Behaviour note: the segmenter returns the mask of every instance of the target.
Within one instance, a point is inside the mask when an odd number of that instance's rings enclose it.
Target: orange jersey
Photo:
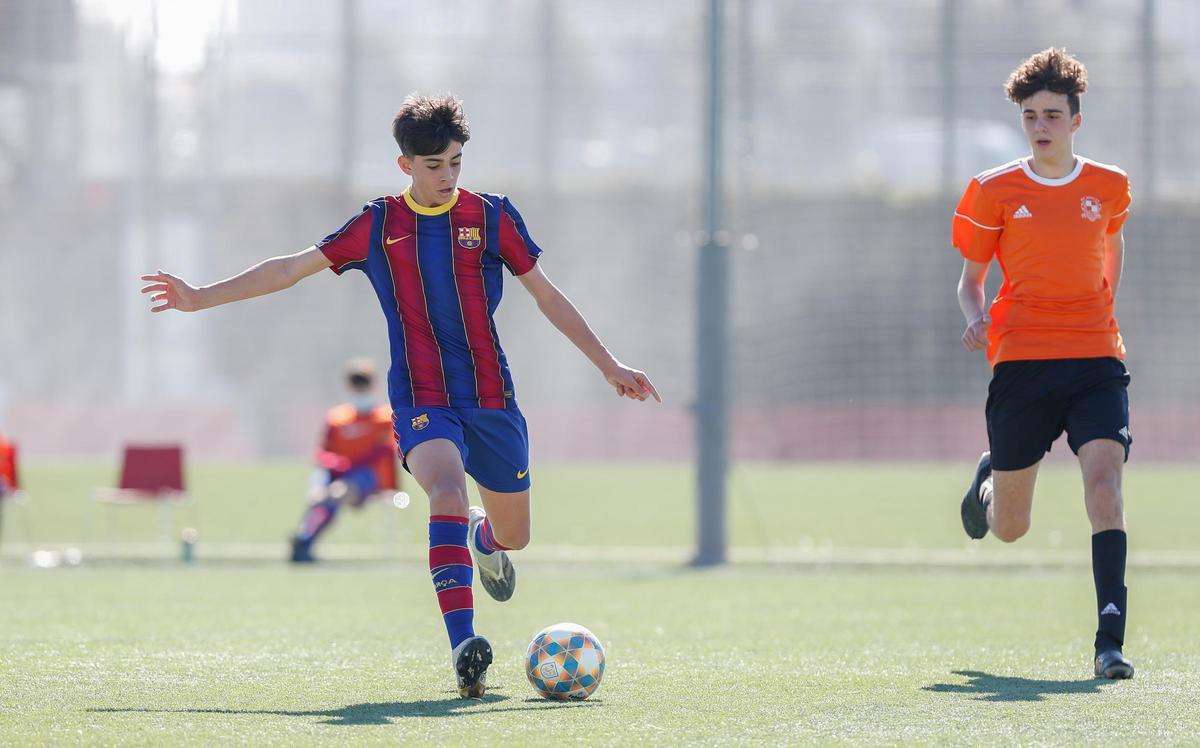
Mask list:
[[[1104,357],[1124,358],[1125,350],[1114,313],[1114,295],[1104,274],[1107,237],[1119,232],[1128,215],[1131,199],[1127,175],[1119,168],[1078,157],[1075,170],[1062,179],[1048,179],[1034,174],[1027,159],[1017,160],[985,172],[972,179],[956,209],[952,227],[952,242],[965,259],[985,264],[997,257],[1004,281],[988,312],[992,318],[987,356],[993,366],[1001,361]]]
[[[10,490],[14,490],[19,487],[16,460],[16,446],[0,435],[0,497]]]
[[[369,464],[375,473],[380,489],[396,487],[396,447],[390,407],[383,405],[379,406],[369,413],[361,415],[353,404],[343,404],[330,409],[326,415],[326,430],[321,449],[348,458],[356,467],[374,453],[379,453]],[[386,446],[386,451],[380,450],[380,445]]]

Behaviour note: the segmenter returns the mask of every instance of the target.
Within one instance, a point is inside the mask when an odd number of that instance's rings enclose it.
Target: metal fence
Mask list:
[[[394,111],[409,91],[451,91],[463,98],[473,129],[463,172],[463,186],[510,194],[544,250],[545,271],[574,299],[618,357],[649,372],[669,400],[661,409],[616,400],[586,361],[546,323],[515,283],[497,319],[538,455],[548,458],[689,458],[695,393],[696,253],[701,216],[705,6],[701,0],[650,3],[523,0],[421,4],[369,0],[158,2],[0,0],[0,424],[33,454],[104,453],[130,437],[178,436],[203,453],[232,456],[293,453],[309,448],[321,409],[341,396],[341,362],[355,354],[386,358],[384,323],[366,281],[321,274],[282,294],[196,315],[148,315],[136,275],[160,266],[202,283],[226,277],[264,258],[305,248],[338,226],[366,200],[404,188],[389,128]],[[961,323],[953,290],[961,263],[949,244],[949,215],[970,175],[1026,153],[1015,109],[1000,92],[1009,71],[1031,52],[1066,45],[1091,71],[1077,151],[1128,170],[1136,193],[1118,315],[1129,347],[1135,434],[1140,455],[1191,460],[1200,456],[1193,385],[1200,358],[1189,311],[1200,272],[1194,241],[1200,224],[1200,9],[1186,0],[931,0],[927,2],[731,0],[723,5],[725,236],[731,271],[731,449],[739,459],[958,458],[979,450],[987,366],[958,345]]]

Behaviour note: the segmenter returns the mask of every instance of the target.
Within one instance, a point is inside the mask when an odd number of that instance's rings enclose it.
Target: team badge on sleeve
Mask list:
[[[478,248],[481,243],[481,232],[479,227],[458,227],[457,243],[464,249],[471,250]]]
[[[428,427],[429,423],[429,419],[427,414],[421,414],[411,419],[411,426],[414,431],[421,431]]]
[[[1081,205],[1082,217],[1090,221],[1095,222],[1101,218],[1101,201],[1097,198],[1090,196],[1086,196],[1081,199]]]

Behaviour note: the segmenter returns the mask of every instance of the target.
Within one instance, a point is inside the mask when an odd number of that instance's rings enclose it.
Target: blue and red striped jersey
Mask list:
[[[520,214],[505,196],[459,189],[447,204],[433,208],[422,207],[406,193],[371,200],[360,213],[316,245],[332,263],[332,270],[339,275],[349,269],[362,270],[370,279],[387,320],[390,340],[389,398],[394,408],[435,406],[505,408],[514,396],[514,387],[493,319],[503,291],[502,267],[519,277],[533,268],[542,250],[531,240]]]

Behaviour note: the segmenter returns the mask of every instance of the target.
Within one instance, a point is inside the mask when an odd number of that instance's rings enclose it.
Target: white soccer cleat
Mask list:
[[[515,590],[516,580],[515,570],[506,552],[498,550],[488,554],[481,553],[475,543],[477,526],[487,517],[485,511],[479,507],[469,507],[468,542],[477,569],[480,583],[492,598],[498,601],[505,601],[511,598]]]

